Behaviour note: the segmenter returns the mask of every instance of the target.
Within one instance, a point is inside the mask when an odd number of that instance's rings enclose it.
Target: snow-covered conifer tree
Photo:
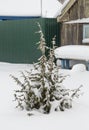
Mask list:
[[[59,68],[55,63],[54,61],[55,59],[54,53],[56,42],[55,36],[52,40],[52,48],[46,46],[46,42],[40,24],[38,23],[39,30],[38,32],[40,35],[40,41],[36,44],[38,44],[38,48],[41,52],[42,55],[41,56],[38,60],[38,62],[33,64],[33,69],[28,70],[30,71],[21,72],[21,75],[22,79],[18,79],[18,78],[12,75],[11,76],[20,87],[20,89],[19,90],[15,90],[15,95],[14,93],[15,99],[18,103],[17,107],[24,109],[31,111],[30,110],[36,109],[43,113],[49,113],[51,110],[53,104],[57,101],[57,105],[55,106],[54,110],[59,110],[63,111],[67,108],[68,109],[72,107],[72,101],[74,97],[79,96],[78,93],[80,90],[80,88],[73,90],[65,89],[67,88],[63,87],[62,82],[65,78],[65,77],[59,74],[60,69]],[[49,55],[48,57],[45,55],[46,51],[47,50],[49,51]]]

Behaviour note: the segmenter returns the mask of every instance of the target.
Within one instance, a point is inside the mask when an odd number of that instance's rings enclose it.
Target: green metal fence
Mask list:
[[[0,21],[0,61],[6,62],[17,63],[30,63],[37,62],[37,60],[40,56],[41,55],[39,49],[38,51],[36,43],[39,41],[39,34],[36,33],[39,29],[36,23],[39,22],[41,24],[43,32],[45,36],[46,41],[48,45],[49,46],[50,46],[51,40],[54,35],[56,35],[56,42],[58,46],[60,42],[59,31],[59,23],[56,22],[56,19],[38,18],[34,18],[32,19],[16,20],[12,20]]]

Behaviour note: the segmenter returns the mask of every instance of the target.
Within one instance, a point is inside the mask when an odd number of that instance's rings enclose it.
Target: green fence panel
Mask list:
[[[47,43],[48,46],[51,46],[52,39],[55,35],[56,37],[56,45],[59,46],[60,40],[60,25],[61,24],[57,23],[57,20],[53,18],[49,18],[47,19],[46,17],[45,22],[45,27],[44,25],[45,29],[45,36]]]
[[[37,62],[37,60],[40,56],[41,55],[40,50],[37,49],[38,44],[37,46],[36,44],[39,40],[39,34],[35,33],[35,31],[36,33],[39,29],[37,25],[37,21],[38,22],[41,24],[44,35],[45,35],[46,41],[49,47],[51,39],[55,35],[57,35],[57,44],[59,44],[59,39],[60,41],[59,34],[59,25],[56,21],[56,19],[37,18],[32,18],[34,19],[12,20],[0,21],[0,61],[6,62],[17,63],[30,63]]]

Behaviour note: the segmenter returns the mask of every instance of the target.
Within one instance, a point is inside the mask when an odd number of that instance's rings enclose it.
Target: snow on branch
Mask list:
[[[57,101],[57,103],[54,109],[54,111],[60,110],[63,111],[72,107],[72,102],[74,98],[79,96],[80,86],[79,88],[74,90],[66,89],[62,84],[65,78],[65,76],[59,75],[60,68],[55,64],[55,57],[54,52],[56,43],[55,40],[56,37],[53,38],[51,44],[52,44],[52,48],[47,47],[42,29],[39,23],[38,24],[39,29],[38,33],[40,34],[40,41],[38,42],[39,47],[38,47],[40,50],[42,55],[41,56],[38,60],[38,62],[33,64],[33,69],[29,70],[30,71],[21,72],[21,76],[20,78],[14,77],[16,76],[11,75],[12,79],[20,86],[19,90],[15,90],[15,95],[14,93],[15,99],[15,100],[18,103],[16,107],[19,107],[26,110],[31,111],[34,109],[35,109],[43,113],[50,113],[53,106]],[[45,54],[46,49],[48,49],[49,54],[47,57]]]

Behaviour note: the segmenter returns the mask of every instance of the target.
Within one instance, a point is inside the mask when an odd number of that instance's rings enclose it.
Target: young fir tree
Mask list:
[[[51,109],[54,102],[57,101],[58,101],[58,103],[55,108],[55,111],[59,110],[63,111],[67,108],[68,109],[72,107],[72,101],[74,97],[78,97],[79,95],[80,88],[74,90],[70,90],[65,88],[62,86],[62,81],[66,78],[63,76],[58,74],[59,69],[57,65],[56,65],[54,61],[55,59],[54,53],[55,47],[55,36],[52,40],[52,48],[47,47],[46,44],[45,40],[40,24],[38,23],[39,30],[38,32],[40,35],[40,41],[36,44],[40,45],[38,47],[40,50],[42,54],[42,55],[38,60],[38,62],[33,64],[33,69],[29,70],[30,71],[21,72],[21,76],[23,79],[23,81],[20,80],[16,77],[11,75],[11,76],[20,87],[20,89],[15,91],[15,95],[14,93],[15,99],[18,103],[17,107],[19,107],[23,109],[26,108],[24,109],[31,111],[29,110],[38,109],[40,112],[45,113],[49,113]],[[49,54],[48,58],[45,54],[47,49],[48,51],[49,49]]]

